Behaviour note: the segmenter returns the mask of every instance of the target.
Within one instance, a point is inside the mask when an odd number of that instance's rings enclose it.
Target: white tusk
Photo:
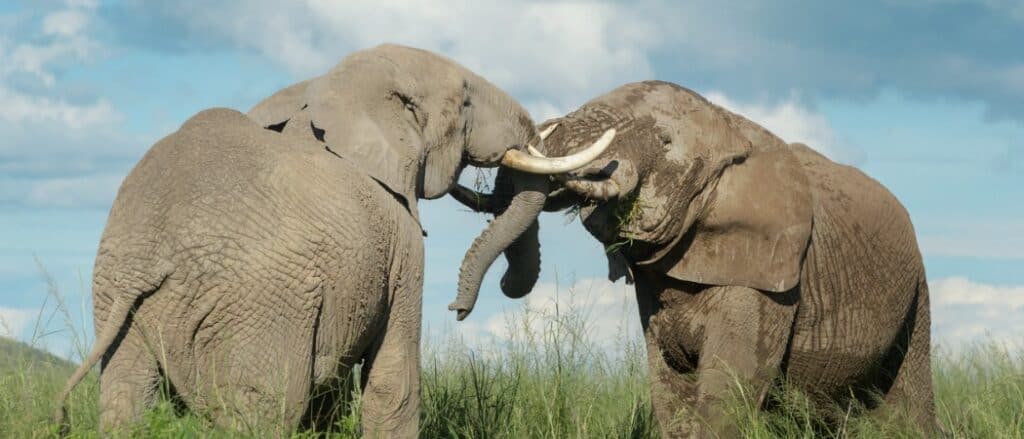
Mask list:
[[[537,157],[530,155],[536,153],[536,148],[528,154],[518,150],[508,150],[502,158],[501,164],[509,168],[531,173],[542,174],[560,174],[581,168],[597,158],[610,145],[617,131],[613,128],[607,130],[598,140],[588,147],[576,153],[562,157]]]
[[[555,123],[550,126],[538,134],[540,135],[541,140],[545,140],[559,125],[559,123]]]
[[[539,134],[541,141],[545,140],[558,126],[560,124],[556,123],[550,126],[541,132]],[[546,157],[541,153],[532,145],[528,144],[526,148],[528,152],[532,155],[536,157]]]

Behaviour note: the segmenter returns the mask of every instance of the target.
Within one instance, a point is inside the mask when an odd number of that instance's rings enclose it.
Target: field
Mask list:
[[[613,438],[658,438],[649,402],[643,346],[635,340],[615,341],[622,349],[612,353],[590,337],[584,311],[564,308],[552,315],[537,315],[525,310],[509,321],[512,337],[496,348],[482,349],[455,336],[423,348],[421,437],[522,438],[526,437],[563,438],[590,437]],[[1024,357],[989,343],[952,352],[938,348],[934,361],[937,411],[940,423],[951,438],[1024,438]],[[49,423],[54,399],[74,365],[29,346],[50,335],[38,335],[28,345],[0,338],[0,437],[56,437],[56,428]],[[833,408],[845,421],[833,428],[825,427],[811,414],[815,412],[798,392],[782,387],[773,394],[782,409],[767,413],[755,409],[738,388],[728,413],[745,437],[765,438],[856,437],[925,437],[897,420],[871,417],[852,417],[838,407]],[[122,435],[137,437],[235,437],[240,435],[211,427],[201,415],[179,414],[170,402],[163,400],[143,421]],[[80,386],[70,400],[71,437],[98,437],[98,387],[95,373]],[[356,437],[359,416],[347,415],[330,435],[305,432],[294,437]],[[242,436],[269,436],[274,432],[250,431]]]

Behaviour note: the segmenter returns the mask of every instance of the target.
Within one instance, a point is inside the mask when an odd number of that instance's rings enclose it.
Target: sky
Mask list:
[[[245,110],[280,88],[326,71],[350,52],[390,41],[442,53],[489,79],[523,103],[538,122],[573,110],[587,100],[628,82],[650,79],[673,81],[761,124],[788,141],[806,143],[837,161],[856,166],[888,187],[909,209],[924,256],[932,297],[933,341],[946,348],[989,339],[1018,344],[1024,332],[1024,48],[1024,3],[1017,0],[869,0],[858,2],[755,0],[727,6],[718,1],[573,1],[374,2],[182,0],[178,1],[16,0],[0,2],[0,333],[31,341],[64,356],[75,356],[74,330],[91,336],[90,279],[95,251],[118,184],[144,152],[196,112],[213,106]],[[570,302],[588,309],[595,337],[606,340],[623,331],[639,334],[631,287],[607,282],[603,250],[578,223],[560,214],[545,214],[541,221],[542,269],[540,284],[525,302],[505,299],[496,285],[505,265],[500,259],[487,276],[478,306],[466,322],[456,324],[446,306],[454,298],[459,262],[487,218],[446,199],[420,202],[427,256],[424,295],[424,325],[430,337],[453,333],[488,343],[509,337],[504,321],[523,306],[545,313]],[[52,290],[59,291],[68,313],[59,312]]]

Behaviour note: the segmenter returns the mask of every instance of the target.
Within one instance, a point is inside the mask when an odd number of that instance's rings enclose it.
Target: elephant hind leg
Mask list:
[[[910,420],[925,432],[933,432],[936,428],[932,382],[930,344],[930,317],[928,287],[922,276],[914,303],[905,322],[906,327],[899,335],[894,353],[899,361],[895,362],[895,374],[891,386],[885,394],[884,398],[887,406],[896,408],[906,415]]]
[[[218,426],[256,436],[282,436],[295,429],[299,424],[306,407],[311,381],[307,356],[298,356],[293,360],[289,354],[289,361],[278,362],[276,358],[266,360],[274,363],[272,368],[259,368],[240,362],[232,363],[228,362],[205,368],[206,375],[200,408]],[[238,355],[244,358],[256,358],[248,355]]]
[[[153,407],[159,395],[161,374],[157,358],[150,350],[145,342],[142,332],[138,326],[129,324],[121,331],[108,354],[101,359],[100,389],[100,430],[109,431],[117,430],[139,421],[146,409]]]
[[[326,383],[314,386],[309,405],[301,422],[302,429],[317,432],[326,432],[334,430],[338,421],[350,413],[355,385],[352,367],[341,367],[336,377],[328,380]]]
[[[384,437],[409,438],[418,436],[419,410],[419,387],[420,383],[419,368],[419,320],[414,322],[404,319],[390,322],[379,343],[375,343],[364,363],[362,379],[363,383],[361,407],[361,422],[364,436],[370,438]]]
[[[361,423],[364,437],[417,437],[419,429],[420,344],[422,297],[423,246],[419,227],[414,224],[407,224],[405,237],[395,247],[396,256],[392,262],[389,283],[390,297],[387,321],[383,333],[379,335],[365,356],[362,377]]]

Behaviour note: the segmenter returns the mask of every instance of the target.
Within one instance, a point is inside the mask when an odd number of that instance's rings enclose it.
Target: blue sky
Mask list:
[[[311,0],[282,4],[263,0],[243,2],[185,0],[174,2],[72,0],[17,2],[0,3],[0,265],[0,331],[28,340],[37,331],[35,322],[45,304],[43,328],[60,328],[64,317],[47,318],[53,309],[40,268],[44,266],[65,295],[74,325],[89,325],[88,288],[94,252],[118,183],[147,148],[200,109],[221,105],[244,110],[279,88],[324,71],[351,51],[391,41],[444,53],[490,79],[524,103],[538,121],[572,110],[588,99],[629,81],[657,78],[682,84],[764,125],[788,141],[803,141],[841,162],[855,165],[886,185],[905,203],[915,224],[932,286],[935,340],[948,346],[987,336],[1012,341],[1024,334],[1024,49],[1024,4],[1016,0],[877,0],[856,2],[756,1],[724,7],[715,1],[567,2],[338,2]],[[502,320],[521,304],[501,297],[495,284],[504,266],[499,261],[488,276],[478,308],[467,322],[456,325],[446,307],[454,295],[459,261],[486,219],[444,199],[420,204],[428,236],[424,316],[432,334],[455,330],[471,338],[503,337]],[[626,286],[607,284],[602,250],[579,225],[555,213],[542,218],[543,282],[526,304],[544,310],[571,289],[592,308],[599,337],[612,334],[608,320],[635,320]],[[59,354],[71,352],[66,331],[41,341]]]

